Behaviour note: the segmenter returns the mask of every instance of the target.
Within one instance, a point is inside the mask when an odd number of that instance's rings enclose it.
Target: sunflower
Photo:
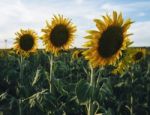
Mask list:
[[[76,30],[76,26],[74,25],[73,24],[69,19],[65,18],[61,15],[55,16],[54,14],[54,18],[53,16],[51,24],[47,22],[47,25],[45,29],[42,29],[42,33],[43,31],[44,33],[42,37],[44,44],[46,48],[46,51],[52,52],[52,53],[56,54],[61,50],[68,50],[73,41],[75,35],[74,34]]]
[[[137,50],[136,48],[134,52],[131,56],[132,62],[135,63],[136,63],[140,61],[145,58],[146,54],[146,49],[142,48],[138,48]]]
[[[117,12],[113,11],[113,15],[112,19],[109,15],[103,16],[103,20],[98,19],[94,19],[95,23],[96,21],[96,28],[97,26],[98,30],[99,31],[95,30],[86,31],[90,34],[84,38],[89,39],[89,41],[84,44],[84,47],[89,48],[89,49],[84,52],[83,51],[83,55],[85,56],[85,59],[89,60],[89,62],[93,67],[109,65],[114,64],[119,58],[122,54],[122,50],[126,50],[127,48],[131,43],[129,36],[133,34],[128,34],[127,31],[132,23],[134,23],[129,19],[128,18],[125,22],[122,17],[122,13],[121,12],[118,16]]]
[[[131,56],[130,58],[131,53],[130,51],[130,54],[128,50],[125,56],[123,56],[123,58],[119,61],[118,62],[115,66],[115,69],[111,72],[114,74],[118,74],[123,75],[128,69],[129,71],[129,69],[131,66],[133,62],[132,60],[131,62]]]
[[[82,52],[85,50],[76,49],[78,50],[73,51],[72,55],[72,59],[76,59],[82,57]]]
[[[146,49],[142,48],[132,48],[127,50],[125,55],[122,59],[117,65],[116,69],[114,69],[112,73],[117,74],[117,73],[122,74],[127,71],[131,66],[132,68],[132,65],[139,62],[143,59],[144,59],[146,55],[148,52],[147,53]]]
[[[16,53],[26,57],[27,55],[28,57],[31,52],[35,52],[37,48],[37,41],[38,37],[35,31],[31,30],[32,29],[24,30],[21,29],[19,33],[18,31],[16,34],[16,41],[15,41],[13,49],[17,52]]]

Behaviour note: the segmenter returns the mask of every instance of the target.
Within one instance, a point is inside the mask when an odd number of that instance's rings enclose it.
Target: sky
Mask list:
[[[118,12],[122,12],[123,14],[123,18],[126,19],[130,18],[135,22],[131,27],[128,32],[134,34],[130,37],[133,42],[132,46],[150,46],[150,14],[149,16],[150,8],[150,0],[0,0],[0,48],[6,48],[4,47],[10,48],[12,47],[15,40],[15,33],[21,29],[33,29],[39,34],[37,35],[42,36],[41,29],[45,27],[46,25],[45,21],[47,20],[50,21],[54,14],[61,14],[68,18],[72,20],[73,23],[77,26],[77,30],[75,39],[73,45],[73,47],[80,47],[84,44],[85,40],[83,37],[87,35],[86,30],[96,29],[95,23],[93,21],[94,18],[102,19],[101,17],[107,13],[111,15],[113,11],[114,10]],[[43,47],[42,41],[39,40],[39,47]],[[5,41],[7,40],[7,44],[5,44],[6,42]]]

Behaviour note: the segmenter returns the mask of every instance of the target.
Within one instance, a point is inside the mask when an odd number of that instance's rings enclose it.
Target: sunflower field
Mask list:
[[[60,15],[54,15],[51,21],[52,22],[46,21],[46,26],[41,30],[42,34],[40,37],[33,29],[22,29],[16,33],[16,37],[13,48],[0,50],[0,81],[1,79],[0,88],[0,115],[150,115],[150,48],[140,48],[130,47],[133,42],[129,39],[131,35],[128,31],[133,22],[131,19],[124,20],[122,14],[115,11],[110,15],[102,16],[102,19],[93,19],[96,24],[97,30],[88,30],[84,38],[88,41],[83,46],[83,48],[70,48],[76,36],[76,32],[77,28],[71,20]],[[45,49],[38,49],[38,39],[42,39]]]

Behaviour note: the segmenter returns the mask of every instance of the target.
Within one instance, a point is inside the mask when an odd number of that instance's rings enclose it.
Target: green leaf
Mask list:
[[[110,83],[109,79],[108,81],[103,83],[99,90],[99,95],[102,100],[105,98],[107,98],[111,96],[113,96],[112,88],[110,84]]]
[[[34,79],[32,83],[32,87],[33,86],[37,83],[40,78],[40,74],[39,76],[40,72],[40,69],[37,69]]]
[[[121,87],[125,85],[125,84],[124,80],[123,82],[120,82],[113,87]]]
[[[111,109],[110,108],[102,115],[112,115]]]
[[[30,108],[34,107],[36,103],[36,100],[33,98],[32,97],[29,101]]]
[[[65,84],[59,79],[54,79],[54,84],[58,91],[59,92],[64,95],[67,95],[69,93],[63,88],[65,88]]]
[[[0,101],[6,99],[8,95],[8,94],[9,93],[5,92],[1,94],[0,97]]]
[[[87,103],[92,96],[92,88],[88,82],[84,80],[80,80],[77,84],[76,89],[76,93],[79,103],[85,105],[83,104],[87,104]]]

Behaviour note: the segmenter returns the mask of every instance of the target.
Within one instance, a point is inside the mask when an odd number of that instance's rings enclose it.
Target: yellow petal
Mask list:
[[[113,20],[115,24],[117,21],[117,12],[115,11],[113,11]]]
[[[118,24],[121,26],[123,23],[122,13],[120,13],[120,15],[118,17]]]
[[[104,22],[98,19],[94,19],[94,23],[95,22],[98,29],[101,30],[105,30],[106,26]]]

